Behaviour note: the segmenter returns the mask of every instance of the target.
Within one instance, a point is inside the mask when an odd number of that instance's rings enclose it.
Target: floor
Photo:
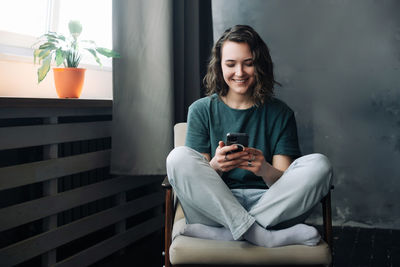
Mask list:
[[[354,227],[333,227],[334,245],[333,247],[334,267],[400,267],[400,230],[380,229],[370,229]],[[126,249],[125,253],[111,256],[90,267],[153,267],[163,267],[163,261],[162,253],[163,247],[163,232],[161,230],[137,242]]]
[[[400,230],[380,229],[352,228],[354,227],[334,227],[333,232],[334,241],[333,250],[334,266],[341,267],[357,267],[371,266],[378,267],[400,267]]]

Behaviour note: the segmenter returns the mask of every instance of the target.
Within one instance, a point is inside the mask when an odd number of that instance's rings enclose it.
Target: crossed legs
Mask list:
[[[170,182],[180,201],[184,211],[187,223],[183,234],[191,236],[214,239],[231,240],[237,240],[243,238],[254,244],[269,247],[293,244],[300,244],[315,245],[319,240],[319,236],[315,228],[302,224],[295,225],[282,230],[271,231],[266,228],[300,216],[310,209],[329,191],[331,172],[329,162],[323,155],[313,154],[297,159],[277,182],[248,210],[243,207],[218,175],[209,165],[208,161],[199,153],[187,147],[178,147],[171,152],[167,159],[167,171]]]

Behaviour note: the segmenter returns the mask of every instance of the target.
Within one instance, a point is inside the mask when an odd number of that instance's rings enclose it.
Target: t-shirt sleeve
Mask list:
[[[271,155],[285,155],[290,156],[293,158],[297,158],[301,156],[301,152],[299,147],[296,122],[294,114],[292,110],[288,108],[287,110],[282,110],[277,119],[275,127],[275,144],[271,147],[275,147],[274,148]]]
[[[210,145],[209,122],[208,115],[206,106],[199,102],[195,102],[189,107],[187,123],[187,132],[186,136],[185,145],[201,153],[210,153],[211,150]]]

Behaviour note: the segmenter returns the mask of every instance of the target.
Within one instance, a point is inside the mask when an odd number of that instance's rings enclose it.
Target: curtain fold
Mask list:
[[[173,40],[171,36],[172,28],[172,0],[150,0],[142,1],[138,0],[130,1],[114,0],[113,5],[113,48],[121,54],[121,59],[113,60],[113,117],[111,173],[122,175],[153,175],[165,173],[165,159],[172,145],[171,123],[173,119],[173,60]]]
[[[165,174],[165,160],[173,145],[173,125],[177,122],[185,121],[188,107],[192,102],[202,96],[201,82],[212,43],[212,31],[211,0],[145,0],[113,0],[113,48],[121,54],[121,59],[113,60],[113,119],[111,173],[119,175],[154,175]]]
[[[213,32],[212,17],[211,0],[175,0],[173,12],[174,16],[173,24],[174,28],[174,84],[175,116],[175,123],[186,121],[187,111],[190,104],[201,97],[205,94],[202,84],[202,80],[206,72],[208,60],[213,43]]]

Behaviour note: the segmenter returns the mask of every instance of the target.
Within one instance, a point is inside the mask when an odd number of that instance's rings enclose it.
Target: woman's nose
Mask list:
[[[236,66],[235,73],[237,76],[241,76],[243,73],[243,66],[240,64],[239,64]]]

